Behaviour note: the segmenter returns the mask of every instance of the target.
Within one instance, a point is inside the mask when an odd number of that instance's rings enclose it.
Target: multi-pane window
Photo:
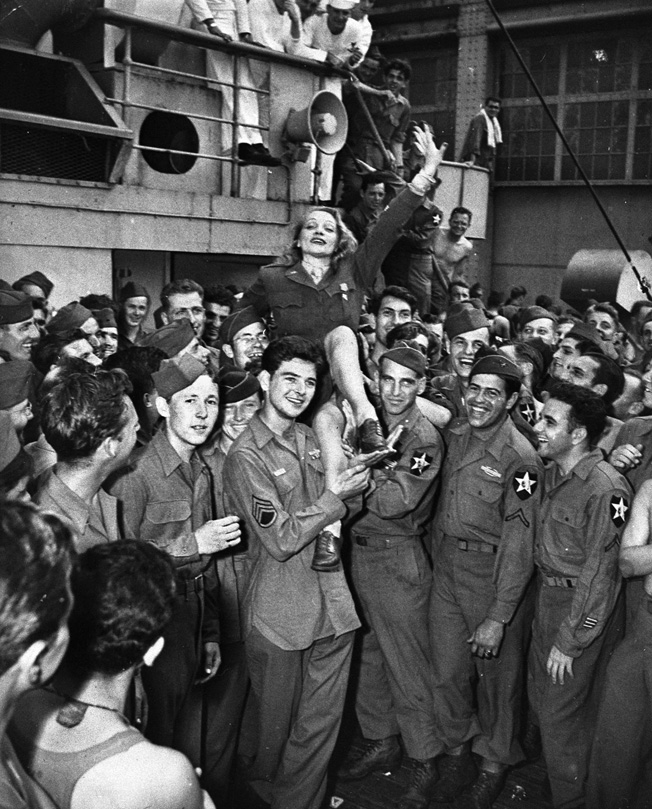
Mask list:
[[[598,181],[624,181],[649,180],[652,166],[652,30],[643,32],[579,37],[552,37],[518,42],[519,50],[573,150],[589,178]],[[579,175],[512,51],[503,45],[500,55],[500,93],[503,100],[501,119],[504,143],[497,160],[496,179],[506,181],[577,181]]]
[[[436,53],[420,51],[390,53],[390,58],[399,57],[408,60],[412,69],[412,75],[409,85],[408,95],[411,106],[411,117],[416,121],[425,120],[433,127],[435,140],[438,144],[443,141],[453,144],[455,140],[455,111],[457,76],[457,48],[439,48]],[[449,154],[448,159],[454,159]]]

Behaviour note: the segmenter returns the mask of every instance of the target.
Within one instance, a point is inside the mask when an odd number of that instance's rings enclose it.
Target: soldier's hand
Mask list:
[[[344,500],[362,493],[367,488],[370,478],[370,472],[363,464],[357,464],[340,472],[339,472],[334,481],[330,484],[329,488],[335,495]]]
[[[633,444],[624,444],[614,448],[609,457],[609,463],[620,471],[626,471],[640,464],[643,454],[643,444],[631,445]]]
[[[195,536],[200,554],[209,554],[219,552],[239,543],[241,536],[241,531],[238,516],[230,515],[219,519],[209,521],[195,531]]]
[[[472,635],[467,641],[471,646],[471,653],[478,657],[490,659],[497,656],[503,639],[505,627],[503,623],[487,618],[479,624]]]
[[[218,642],[205,642],[203,646],[203,654],[201,668],[198,673],[196,681],[199,684],[206,682],[215,676],[221,662],[221,654]]]
[[[300,22],[301,18],[299,8],[295,0],[285,0],[283,5],[284,11],[286,11],[291,19]]]
[[[546,666],[547,672],[551,678],[554,684],[560,683],[563,686],[566,673],[572,678],[574,676],[572,670],[573,658],[560,651],[557,647],[553,645],[550,652]]]

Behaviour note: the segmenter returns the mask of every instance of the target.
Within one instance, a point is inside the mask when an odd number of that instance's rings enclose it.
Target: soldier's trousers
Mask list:
[[[352,536],[351,577],[352,588],[360,609],[364,628],[358,637],[360,645],[360,660],[355,695],[356,712],[364,736],[369,739],[380,739],[400,733],[407,756],[420,759],[430,758],[436,754],[436,727],[432,701],[431,666],[428,626],[428,608],[432,577],[429,561],[419,538],[383,538]]]
[[[544,754],[555,807],[567,808],[584,806],[587,773],[597,709],[601,697],[604,671],[604,656],[608,656],[618,620],[622,620],[622,609],[615,610],[609,623],[601,635],[573,661],[573,678],[566,677],[563,685],[553,683],[546,670],[547,661],[561,624],[570,613],[574,590],[542,585],[539,590],[530,650],[528,686],[531,704],[540,726]]]
[[[652,806],[649,787],[644,781],[644,775],[652,756],[652,600],[645,596],[640,602],[636,617],[624,640],[615,650],[607,669],[596,725],[590,762],[586,805],[596,809],[631,806]]]
[[[252,688],[258,705],[258,749],[249,775],[251,785],[264,800],[271,803],[272,809],[320,809],[325,793],[327,769],[339,730],[348,681],[354,633],[350,632],[335,638],[331,636],[316,641],[305,650],[291,651],[281,649],[269,641],[257,629],[252,629],[245,641],[246,656]]]
[[[515,764],[524,757],[517,739],[524,682],[524,645],[525,631],[522,604],[516,611],[511,623],[506,627],[499,655],[491,660],[472,656],[468,639],[486,617],[496,595],[493,581],[495,554],[461,550],[453,538],[443,537],[435,552],[429,619],[434,678],[434,707],[439,727],[440,745],[438,752],[446,752],[470,740],[473,752],[488,760],[508,765]]]

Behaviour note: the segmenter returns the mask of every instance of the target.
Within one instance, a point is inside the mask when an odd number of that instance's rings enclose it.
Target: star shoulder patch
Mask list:
[[[252,515],[258,524],[263,528],[267,528],[273,525],[278,515],[274,505],[271,501],[252,495]]]
[[[533,403],[528,401],[521,401],[518,406],[519,411],[524,420],[532,427],[536,422],[536,410]]]
[[[418,450],[412,455],[410,462],[410,473],[416,476],[422,476],[425,471],[430,467],[434,458],[424,451]]]
[[[531,469],[524,469],[515,473],[512,484],[517,497],[521,500],[529,499],[534,493],[538,486],[538,473]]]
[[[610,503],[610,516],[612,521],[617,528],[620,528],[627,521],[629,509],[630,509],[628,498],[621,493],[612,495]]]

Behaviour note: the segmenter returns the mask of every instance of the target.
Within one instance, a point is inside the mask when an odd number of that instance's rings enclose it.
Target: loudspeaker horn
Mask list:
[[[345,143],[348,130],[348,117],[342,101],[330,91],[320,91],[314,95],[307,107],[300,110],[291,109],[288,116],[285,127],[285,134],[288,140],[297,143],[313,143],[321,153],[331,155],[337,153]]]

